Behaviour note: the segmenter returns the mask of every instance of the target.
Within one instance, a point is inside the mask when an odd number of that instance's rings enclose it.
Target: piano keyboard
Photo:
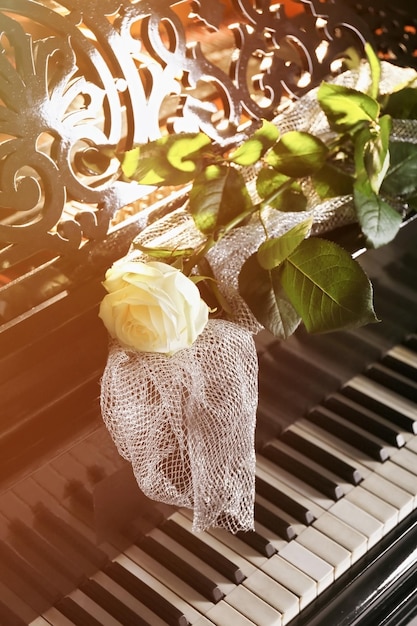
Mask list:
[[[259,434],[255,512],[255,532],[231,534],[217,528],[197,535],[191,532],[192,512],[172,509],[163,517],[156,507],[150,514],[152,523],[139,525],[129,541],[116,535],[97,544],[89,488],[120,468],[119,462],[94,438],[56,459],[13,488],[0,500],[0,528],[3,539],[0,543],[0,623],[9,626],[144,626],[259,626],[344,625],[343,616],[332,619],[325,613],[329,597],[347,585],[358,586],[354,573],[367,567],[377,553],[395,561],[389,549],[407,532],[408,564],[417,570],[417,336],[415,332],[417,315],[416,272],[410,263],[400,284],[396,276],[388,277],[392,296],[381,300],[383,324],[317,339],[299,332],[292,342],[270,342],[260,353],[260,366],[268,372],[262,380],[258,422],[266,425],[266,433]],[[312,609],[318,600],[324,612],[321,618]],[[290,384],[289,365],[296,374],[296,384]],[[359,353],[366,366],[356,369]],[[405,566],[399,564],[396,574],[399,578]],[[379,576],[372,570],[376,590]]]

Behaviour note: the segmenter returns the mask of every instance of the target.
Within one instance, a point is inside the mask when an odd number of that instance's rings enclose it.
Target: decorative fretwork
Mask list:
[[[2,268],[23,254],[43,249],[64,253],[76,250],[86,241],[105,237],[115,212],[150,191],[117,179],[117,163],[106,164],[101,172],[90,171],[81,156],[105,144],[125,149],[168,132],[201,129],[220,144],[233,141],[240,126],[275,115],[284,98],[299,96],[331,72],[345,49],[353,44],[360,50],[368,34],[363,22],[338,2],[311,0],[293,0],[285,5],[266,0],[233,0],[227,5],[220,0],[139,0],[133,3],[126,0],[18,0],[0,0],[1,49],[0,66],[0,240],[3,244]]]

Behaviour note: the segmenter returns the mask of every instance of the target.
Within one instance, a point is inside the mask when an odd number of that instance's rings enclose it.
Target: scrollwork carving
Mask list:
[[[61,253],[77,250],[85,241],[104,237],[115,212],[147,191],[118,179],[116,163],[112,161],[101,171],[89,171],[80,155],[104,145],[126,148],[154,139],[164,132],[201,129],[219,143],[233,142],[241,123],[275,115],[284,94],[299,95],[329,72],[332,59],[354,38],[359,46],[364,39],[355,17],[348,16],[330,1],[300,0],[297,16],[287,16],[285,5],[266,0],[232,0],[228,5],[222,0],[62,0],[20,0],[17,7],[12,0],[0,0],[1,55],[0,60],[0,240],[9,246],[28,245]],[[322,41],[327,45],[320,58],[316,54]]]

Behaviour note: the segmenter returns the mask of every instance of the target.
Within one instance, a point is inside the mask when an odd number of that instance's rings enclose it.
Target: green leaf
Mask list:
[[[276,170],[290,177],[296,178],[309,176],[320,169],[324,163],[328,153],[328,148],[320,139],[308,133],[299,131],[289,131],[283,135],[277,144],[270,150],[266,156],[266,162]]]
[[[415,120],[417,117],[417,88],[406,87],[396,92],[389,94],[383,108],[385,113],[390,115],[394,119],[410,119]]]
[[[337,132],[348,133],[353,133],[357,131],[358,127],[366,123],[375,122],[378,118],[380,108],[378,102],[369,96],[361,92],[351,88],[339,85],[327,83],[322,83],[318,91],[318,100],[327,117],[330,127]]]
[[[252,205],[242,174],[234,168],[226,166],[212,164],[206,167],[196,178],[190,193],[190,209],[196,225],[203,233],[212,234],[219,228],[225,226],[235,218],[249,209]]]
[[[283,291],[280,284],[278,270],[269,271],[259,266],[256,252],[246,260],[241,269],[239,276],[239,291],[257,320],[261,324],[275,336],[284,339],[288,338],[298,327],[300,320],[299,316]]]
[[[325,163],[325,165],[316,173],[312,177],[312,182],[317,193],[321,199],[329,198],[351,194],[353,190],[353,177],[330,163]]]
[[[391,117],[386,115],[381,118],[378,126],[372,127],[365,127],[356,135],[355,148],[355,163],[357,179],[362,185],[362,182],[368,182],[374,193],[378,194],[390,163],[389,142],[391,127]]]
[[[325,332],[355,327],[376,321],[372,300],[372,286],[359,264],[353,260],[349,253],[333,242],[316,238],[310,238],[303,241],[287,259],[280,268],[282,284],[289,299],[302,319],[308,331],[312,333]]]
[[[307,199],[303,192],[299,183],[271,168],[265,167],[259,172],[256,183],[257,191],[260,197],[265,200],[268,205],[278,210],[285,212],[289,211],[292,212],[305,211],[307,204]]]
[[[257,254],[258,261],[262,269],[271,270],[279,266],[298,246],[308,235],[310,231],[312,223],[312,217],[293,227],[282,236],[268,239],[260,245]]]
[[[178,185],[185,184],[195,177],[202,165],[203,158],[207,149],[211,142],[210,138],[203,133],[181,133],[167,136],[134,148],[120,155],[121,166],[124,177],[129,180],[134,180],[140,184],[153,185]]]
[[[266,152],[269,149],[275,144],[279,136],[278,128],[271,122],[263,120],[261,128],[255,131],[253,135],[229,155],[229,161],[230,161],[242,166],[247,166],[252,165],[258,162]]]
[[[373,99],[377,99],[379,92],[379,87],[381,76],[381,66],[380,61],[375,51],[369,42],[365,42],[365,51],[370,68],[371,72],[371,84],[369,90],[369,94]]]
[[[369,183],[358,183],[354,184],[354,202],[359,223],[369,246],[376,248],[389,243],[397,234],[401,225],[402,219],[401,214],[392,207],[373,191]]]
[[[416,195],[417,189],[417,145],[404,142],[392,142],[390,145],[390,165],[381,188],[381,193],[388,196],[405,198]]]

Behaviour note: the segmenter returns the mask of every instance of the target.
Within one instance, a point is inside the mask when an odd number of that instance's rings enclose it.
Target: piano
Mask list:
[[[263,332],[257,337],[260,396],[257,425],[256,531],[234,535],[217,529],[198,534],[191,533],[191,513],[149,501],[138,489],[129,465],[119,456],[99,416],[99,385],[107,354],[107,335],[96,313],[104,292],[100,282],[105,269],[128,249],[129,242],[147,220],[167,210],[166,202],[157,197],[148,211],[148,200],[137,216],[126,216],[126,205],[143,202],[122,186],[79,185],[65,170],[65,210],[75,211],[53,227],[35,205],[24,229],[29,209],[13,189],[9,201],[20,201],[16,214],[8,207],[1,222],[0,357],[0,624],[6,626],[113,626],[127,625],[230,626],[411,626],[417,614],[417,220],[409,219],[392,245],[359,256],[375,287],[375,308],[382,322],[364,328],[312,337],[300,329],[284,344]],[[95,2],[85,2],[84,23],[72,0],[64,2],[22,2],[21,18],[30,17],[61,37],[66,19],[80,67],[87,67],[95,19],[104,33],[111,20],[94,11]],[[11,43],[27,41],[10,21],[15,7],[5,0],[0,13]],[[100,64],[103,57],[91,55],[109,93],[108,108],[114,107],[114,86]],[[60,178],[46,188],[55,211]],[[348,227],[333,234],[355,240],[356,232]],[[108,223],[123,208],[124,224]],[[88,43],[78,37],[78,27],[89,31]],[[124,56],[113,33],[114,55]],[[132,15],[128,2],[120,2],[126,10],[120,21]],[[135,114],[126,96],[126,119]],[[67,67],[57,53],[54,67]],[[168,209],[183,199],[172,195]],[[115,121],[104,131],[118,133]],[[40,43],[32,61],[42,58]],[[352,14],[353,33],[360,27]],[[112,52],[97,38],[110,59]],[[101,90],[91,89],[92,102]],[[61,40],[57,50],[69,52]],[[142,64],[139,71],[150,78]]]

